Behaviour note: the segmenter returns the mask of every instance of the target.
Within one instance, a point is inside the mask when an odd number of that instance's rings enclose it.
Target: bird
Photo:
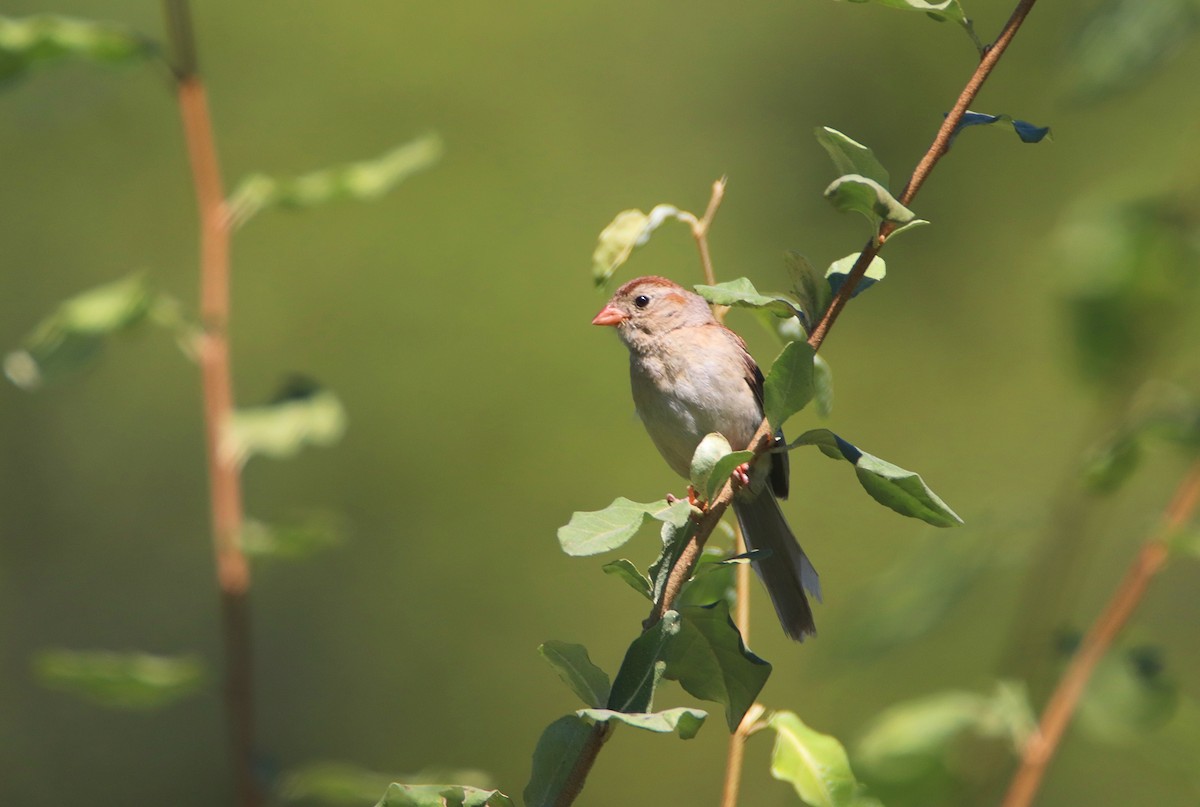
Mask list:
[[[648,276],[632,279],[618,288],[591,324],[612,327],[629,352],[631,388],[636,410],[651,439],[670,468],[687,480],[692,458],[699,443],[710,433],[721,433],[734,451],[746,449],[763,421],[764,376],[741,338],[717,319],[703,297],[664,277]],[[788,495],[788,454],[771,452],[760,457],[750,470],[739,468],[740,483],[732,503],[756,572],[764,583],[785,634],[798,642],[817,631],[807,593],[821,601],[819,575],[798,543],[777,502]],[[776,444],[782,444],[782,432],[776,432]]]

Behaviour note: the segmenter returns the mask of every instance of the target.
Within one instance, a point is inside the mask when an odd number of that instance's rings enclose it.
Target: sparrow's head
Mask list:
[[[715,321],[707,302],[698,295],[665,278],[654,276],[646,276],[629,281],[616,290],[611,299],[592,321],[594,325],[614,326],[625,343],[632,348],[662,336],[675,328],[705,324]]]

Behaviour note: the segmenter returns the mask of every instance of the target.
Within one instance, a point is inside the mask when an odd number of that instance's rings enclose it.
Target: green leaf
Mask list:
[[[393,783],[388,788],[381,800],[377,802],[376,807],[514,807],[512,800],[498,790],[486,790],[460,785],[409,785]]]
[[[1006,739],[1015,751],[1022,748],[1036,727],[1036,719],[1022,685],[1000,681],[994,693],[987,695],[966,691],[947,691],[902,702],[886,709],[873,720],[857,746],[855,760],[864,774],[877,781],[895,783],[914,782],[940,765],[959,737],[966,731],[981,737]]]
[[[773,428],[780,429],[791,416],[805,407],[814,395],[814,375],[813,364],[815,353],[806,342],[793,342],[786,345],[773,364],[765,380],[764,389],[764,415]]]
[[[348,529],[341,517],[326,513],[317,513],[297,522],[286,524],[270,524],[254,519],[247,519],[243,526],[241,545],[246,554],[256,558],[298,559],[307,557],[320,551],[337,546],[345,542]]]
[[[1114,493],[1130,478],[1138,466],[1142,452],[1137,433],[1129,430],[1122,430],[1108,436],[1104,441],[1093,446],[1086,454],[1081,474],[1085,486],[1094,493],[1105,495]]]
[[[684,524],[676,526],[665,522],[660,532],[662,551],[648,570],[652,585],[652,601],[658,602],[662,597],[672,569],[677,562],[694,531],[694,522],[689,519]]]
[[[713,466],[712,472],[706,481],[705,487],[706,501],[712,501],[729,479],[735,469],[739,466],[750,461],[754,456],[753,452],[744,450],[729,453],[720,458]]]
[[[775,295],[766,295],[758,292],[749,279],[744,277],[714,285],[695,285],[695,292],[713,304],[758,309],[765,309],[777,316],[784,318],[798,315],[799,310],[792,302],[781,296]]]
[[[585,647],[581,645],[552,640],[539,645],[539,652],[554,669],[559,676],[586,705],[599,708],[608,702],[611,687],[608,675],[591,661]]]
[[[872,498],[901,514],[916,518],[938,527],[947,527],[963,523],[961,518],[932,491],[918,474],[905,470],[865,452],[826,429],[813,429],[802,434],[788,445],[789,450],[804,445],[817,445],[826,456],[835,459],[843,459],[853,464],[859,482]]]
[[[706,435],[696,447],[690,466],[690,481],[695,491],[706,492],[708,488],[710,477],[717,462],[732,451],[729,442],[722,434],[714,432]],[[705,501],[711,500],[711,494],[707,494]]]
[[[830,264],[826,272],[826,279],[832,293],[836,295],[846,281],[861,253],[854,253]],[[851,300],[886,276],[886,262],[881,258],[874,256],[850,296]]]
[[[33,660],[33,670],[39,682],[50,688],[67,692],[102,706],[123,709],[152,709],[173,703],[195,692],[205,680],[204,668],[198,659],[186,656],[172,657],[138,653],[120,653],[101,651],[50,650],[41,652]]]
[[[668,204],[658,204],[647,214],[635,209],[622,211],[601,231],[593,256],[593,280],[597,286],[604,286],[620,266],[625,263],[634,249],[645,244],[656,229],[669,218],[684,222],[695,220],[693,215]]]
[[[241,182],[229,199],[229,206],[235,226],[242,224],[255,215],[269,208],[300,209],[343,200],[367,201],[381,197],[410,176],[435,164],[442,156],[443,146],[439,136],[429,134],[397,147],[376,158],[323,169],[294,178],[278,179],[262,174],[252,174]]]
[[[771,773],[774,778],[790,783],[801,800],[811,807],[868,807],[879,803],[863,795],[863,789],[854,776],[846,753],[840,742],[831,736],[818,733],[807,726],[793,712],[781,711],[772,714],[767,725],[777,733],[772,758]]]
[[[727,724],[731,733],[737,728],[746,712],[755,701],[771,673],[771,665],[748,650],[730,616],[728,603],[722,600],[707,606],[680,607],[682,622],[679,633],[670,644],[666,657],[665,677],[679,682],[686,691],[695,697],[724,705]]]
[[[1176,713],[1180,702],[1180,695],[1177,684],[1164,676],[1160,650],[1152,647],[1137,647],[1121,652],[1108,654],[1097,664],[1078,709],[1077,718],[1079,726],[1093,738],[1117,745],[1130,744],[1165,726]]]
[[[642,595],[648,600],[652,600],[651,583],[650,579],[641,573],[635,564],[627,559],[622,558],[605,564],[602,569],[605,573],[616,577],[626,582],[629,586]]]
[[[943,0],[939,2],[931,2],[927,0],[851,0],[851,2],[866,2],[870,1],[893,9],[920,11],[935,19],[942,20],[950,20],[961,23],[966,20],[965,14],[958,0]]]
[[[157,302],[142,275],[136,274],[81,293],[64,301],[23,340],[21,349],[9,353],[4,359],[4,371],[12,383],[25,390],[32,390],[49,381],[57,380],[80,368],[101,351],[108,337],[130,330],[144,321]]]
[[[889,175],[870,149],[837,130],[829,127],[819,127],[814,130],[818,141],[828,153],[840,175],[856,174],[873,180],[881,186],[888,187],[890,183]]]
[[[552,807],[580,756],[592,730],[586,721],[577,715],[573,714],[560,718],[549,725],[540,736],[533,754],[531,777],[523,792],[523,797],[526,807]]]
[[[816,354],[814,358],[814,373],[813,377],[814,389],[814,401],[817,413],[822,418],[827,418],[831,415],[833,403],[833,380],[831,367],[822,355]]]
[[[792,281],[792,291],[799,302],[799,306],[804,315],[803,319],[806,329],[811,329],[824,313],[832,297],[832,291],[827,277],[821,274],[809,260],[798,253],[789,251],[785,255],[785,264]]]
[[[689,520],[692,508],[687,501],[642,503],[634,502],[624,497],[619,497],[604,510],[573,513],[569,523],[559,528],[557,535],[563,551],[571,556],[585,556],[597,554],[617,548],[627,542],[649,518],[680,526]]]
[[[692,578],[685,582],[675,602],[676,608],[681,609],[685,606],[708,606],[720,601],[725,601],[731,608],[736,598],[734,575],[738,561],[730,560],[728,552],[713,548],[712,539],[702,552],[694,569]]]
[[[839,211],[846,212],[852,211],[863,214],[876,229],[881,221],[888,221],[897,224],[907,224],[916,218],[915,214],[895,199],[885,187],[876,181],[858,174],[849,174],[837,178],[824,190],[824,195]]]
[[[272,402],[267,405],[237,409],[233,415],[224,446],[241,464],[256,455],[283,458],[294,457],[304,446],[332,446],[341,440],[346,427],[346,414],[338,396],[307,379],[296,377],[288,380]]]
[[[706,712],[698,709],[679,707],[655,713],[633,713],[619,712],[606,709],[589,709],[579,710],[576,714],[593,723],[607,722],[614,720],[633,727],[657,733],[677,733],[680,738],[685,740],[693,738],[698,732],[707,716]]]
[[[429,769],[410,774],[395,775],[376,772],[354,764],[332,761],[316,761],[285,771],[278,779],[278,783],[274,788],[280,800],[292,802],[299,801],[356,807],[371,803],[394,782],[404,782],[410,784],[433,784],[445,782],[458,782],[485,790],[491,787],[490,777],[482,771]]]
[[[607,706],[611,710],[628,713],[643,713],[651,711],[654,692],[663,674],[665,666],[664,657],[671,641],[680,631],[680,614],[670,610],[665,612],[660,620],[634,640],[629,647],[613,683]]]
[[[22,18],[0,17],[0,84],[15,79],[37,65],[76,58],[114,65],[145,61],[158,55],[158,47],[151,40],[122,25],[46,14]]]

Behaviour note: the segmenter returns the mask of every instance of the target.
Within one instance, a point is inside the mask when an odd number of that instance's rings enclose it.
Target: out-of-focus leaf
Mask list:
[[[568,524],[559,528],[558,537],[561,547],[566,554],[574,556],[585,556],[597,554],[617,548],[629,540],[648,519],[655,519],[670,524],[681,526],[688,521],[693,507],[685,501],[669,503],[664,500],[650,503],[639,503],[620,496],[605,509],[598,511],[574,512]]]
[[[1075,100],[1086,103],[1094,103],[1141,85],[1178,54],[1200,28],[1200,7],[1192,0],[1107,0],[1094,8],[1081,23],[1073,27],[1074,35],[1067,54],[1062,58],[1066,94]]]
[[[226,435],[224,447],[241,463],[256,455],[283,458],[292,457],[306,446],[330,446],[339,442],[346,429],[346,412],[341,402],[334,393],[305,378],[295,377],[288,380],[272,402],[266,405],[239,409],[234,414]]]
[[[682,622],[679,633],[672,641],[667,651],[665,677],[679,682],[684,689],[695,697],[723,704],[729,731],[734,732],[747,711],[757,698],[771,673],[771,665],[747,649],[730,616],[728,602],[721,600],[708,606],[680,607]]]
[[[937,527],[948,527],[963,523],[961,518],[927,486],[919,474],[906,470],[864,452],[827,429],[814,429],[804,433],[790,444],[789,449],[804,445],[817,445],[827,457],[844,459],[854,465],[857,478],[862,486],[875,500],[901,514],[920,519]]]
[[[37,65],[73,58],[78,58],[109,64],[124,64],[144,61],[157,55],[159,50],[155,43],[131,29],[117,24],[45,14],[21,18],[0,17],[0,85],[18,77]]]
[[[986,695],[965,691],[947,691],[899,703],[885,710],[874,719],[857,746],[855,760],[863,775],[874,781],[896,783],[916,781],[941,763],[952,744],[966,731],[982,737],[1007,739],[1015,750],[1022,747],[1036,727],[1036,721],[1023,686],[1001,681],[992,695]]]
[[[697,293],[713,304],[758,309],[766,309],[777,316],[785,318],[798,315],[800,311],[792,302],[779,295],[766,295],[759,292],[748,278],[743,277],[735,280],[715,285],[698,285],[694,287]]]
[[[785,263],[792,281],[792,290],[796,297],[803,315],[803,324],[806,330],[810,330],[823,315],[832,297],[832,290],[827,276],[823,276],[809,260],[798,253],[789,251],[785,255]],[[801,337],[794,337],[789,341],[795,341]]]
[[[660,620],[634,640],[628,649],[621,666],[613,682],[607,708],[616,711],[630,713],[651,712],[654,692],[663,675],[666,663],[665,656],[671,642],[681,629],[679,612],[670,610],[665,612]]]
[[[772,714],[766,723],[777,733],[772,757],[771,772],[773,777],[791,784],[802,801],[811,807],[879,807],[878,802],[864,794],[864,790],[855,777],[842,744],[832,736],[821,734],[808,727],[793,712],[779,711]]]
[[[967,111],[962,117],[951,135],[951,143],[965,127],[990,125],[1000,122],[1009,123],[1022,142],[1029,143],[1038,143],[1050,135],[1050,127],[1040,127],[1022,120],[1018,120],[1007,114],[996,115]]]
[[[247,519],[243,527],[241,546],[247,554],[257,558],[297,559],[307,557],[315,553],[344,543],[348,530],[343,520],[334,514],[317,513],[296,522],[287,524],[270,524],[254,519]]]
[[[626,559],[622,558],[605,564],[602,569],[605,573],[616,577],[626,582],[629,586],[649,600],[652,600],[651,581],[640,572],[636,565]]]
[[[538,741],[533,754],[531,777],[523,792],[523,797],[526,807],[552,807],[572,771],[591,732],[591,728],[585,720],[575,713],[560,718],[549,725],[544,731]]]
[[[916,219],[916,215],[892,196],[888,189],[876,181],[858,174],[848,174],[835,179],[824,191],[825,197],[841,212],[853,211],[864,215],[875,229],[882,221],[888,221],[899,225],[908,224]]]
[[[98,705],[123,709],[152,709],[173,703],[195,692],[206,679],[201,661],[192,657],[172,657],[138,653],[121,653],[102,651],[49,650],[40,653],[34,658],[33,666],[36,677],[45,686],[73,694]]]
[[[279,179],[262,174],[251,174],[240,183],[229,199],[229,206],[234,223],[239,225],[268,208],[301,209],[343,200],[367,201],[381,197],[410,176],[435,164],[442,157],[443,145],[439,136],[429,134],[395,148],[376,158],[315,171],[298,177]]]
[[[1193,310],[1200,284],[1200,224],[1193,213],[1172,200],[1153,200],[1081,210],[1059,228],[1057,265],[1063,268],[1068,286],[1067,303],[1081,375],[1104,393],[1119,395],[1140,383],[1163,350],[1170,346],[1177,325]]]
[[[1092,492],[1105,495],[1115,492],[1128,480],[1138,465],[1142,453],[1137,433],[1124,430],[1108,436],[1103,442],[1092,447],[1085,457],[1081,475],[1085,485]]]
[[[608,675],[591,661],[585,646],[554,640],[550,640],[539,646],[539,652],[554,669],[559,676],[586,705],[599,708],[608,702],[611,687]]]
[[[1123,652],[1108,654],[1097,664],[1077,712],[1078,725],[1094,738],[1116,744],[1131,743],[1162,727],[1174,716],[1180,701],[1177,685],[1164,676],[1160,650],[1153,647],[1136,647]]]
[[[861,253],[854,253],[832,263],[827,270],[826,275],[828,284],[833,295],[837,294],[851,272]],[[881,258],[875,255],[872,259],[865,272],[855,287],[851,296],[851,300],[875,284],[886,276],[886,262]]]
[[[460,785],[410,785],[393,783],[387,789],[383,797],[377,802],[376,807],[514,807],[512,800],[498,790],[486,790]]]
[[[411,774],[392,775],[373,771],[354,764],[331,761],[319,761],[292,768],[281,775],[275,788],[276,795],[283,801],[301,801],[353,807],[371,803],[394,782],[401,781],[412,784],[432,784],[442,782],[458,782],[484,791],[491,787],[491,779],[485,772],[474,770],[444,770],[430,769]]]
[[[43,319],[24,340],[21,348],[8,354],[4,361],[4,371],[12,383],[26,390],[36,389],[46,382],[56,380],[80,368],[100,352],[109,336],[130,330],[144,321],[158,302],[139,273],[118,281],[106,284],[79,294],[62,302],[53,313]]]
[[[614,720],[633,727],[657,733],[676,733],[683,740],[692,739],[698,732],[707,716],[705,711],[693,708],[679,707],[655,713],[631,713],[614,711],[606,709],[588,709],[580,710],[576,713],[586,720],[596,723]]]
[[[626,262],[634,249],[647,243],[654,231],[666,220],[673,219],[686,222],[694,219],[693,215],[668,204],[658,204],[647,214],[635,209],[622,211],[601,231],[593,256],[592,276],[596,286],[604,286],[620,266]]]
[[[814,401],[817,413],[822,418],[827,418],[831,415],[833,403],[833,379],[831,367],[822,355],[818,354],[814,356]]]
[[[957,23],[970,38],[976,49],[981,55],[984,51],[984,46],[975,32],[971,20],[967,18],[959,0],[942,0],[938,2],[931,0],[849,0],[858,3],[873,2],[890,8],[923,12],[932,19],[939,22],[950,21]]]
[[[814,391],[813,364],[815,352],[806,342],[792,342],[785,346],[771,367],[764,384],[764,416],[773,428],[782,428],[788,418],[805,407],[813,397]]]
[[[833,162],[836,170],[842,175],[857,174],[873,180],[885,188],[889,186],[890,180],[888,172],[878,161],[871,149],[830,127],[816,127],[815,132],[818,142],[826,150]]]

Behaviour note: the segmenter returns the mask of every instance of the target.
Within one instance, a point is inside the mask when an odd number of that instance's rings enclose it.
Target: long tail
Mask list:
[[[753,562],[753,566],[765,585],[785,633],[794,640],[802,641],[805,636],[815,634],[816,630],[813,615],[806,591],[820,601],[821,595],[818,574],[796,540],[786,521],[775,497],[770,491],[764,490],[753,498],[735,498],[733,506],[748,549],[763,552],[765,557]]]

